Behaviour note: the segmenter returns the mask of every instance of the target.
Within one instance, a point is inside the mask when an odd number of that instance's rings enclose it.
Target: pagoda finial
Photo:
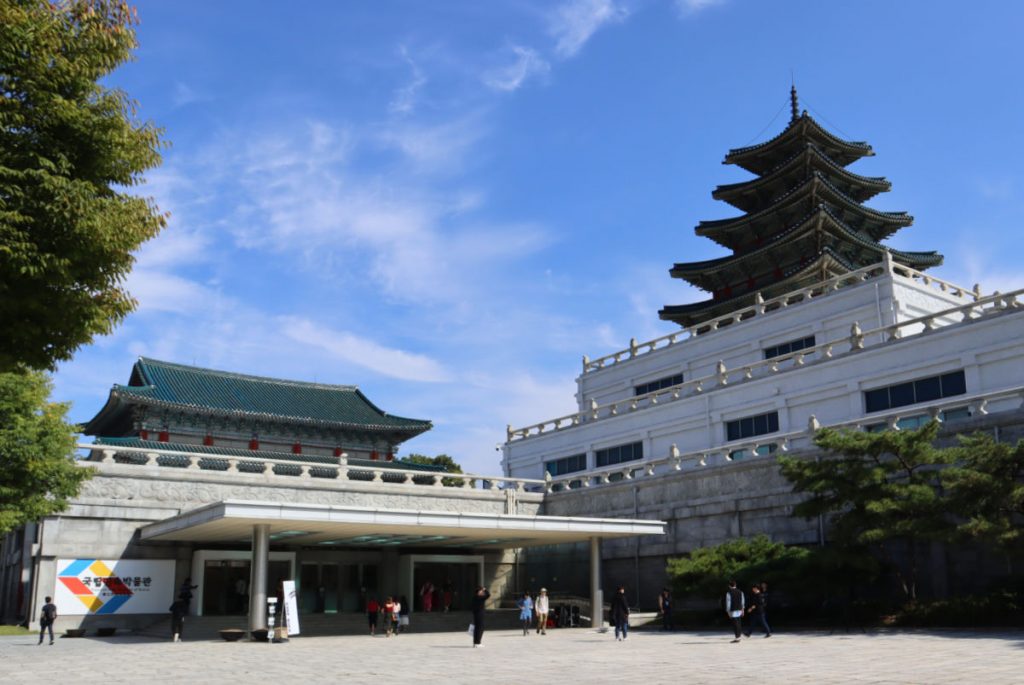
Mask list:
[[[790,95],[791,103],[791,123],[795,122],[799,117],[799,112],[797,91],[794,83],[791,87]]]

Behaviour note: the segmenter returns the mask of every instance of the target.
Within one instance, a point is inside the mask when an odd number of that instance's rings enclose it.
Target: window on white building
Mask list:
[[[730,442],[779,431],[778,411],[764,414],[733,420],[726,422],[726,439]]]
[[[553,477],[575,472],[586,470],[586,454],[578,454],[567,457],[551,461],[545,462],[545,471]]]
[[[869,413],[965,394],[966,388],[964,372],[962,370],[941,375],[929,377],[864,391],[865,411]]]
[[[778,345],[767,347],[763,350],[765,360],[788,355],[803,349],[814,347],[816,343],[814,335],[786,342]]]
[[[639,396],[651,392],[674,386],[683,383],[683,376],[681,373],[675,375],[669,376],[645,383],[639,384],[634,387],[635,396]]]
[[[628,444],[621,445],[596,451],[596,466],[601,467],[613,465],[624,462],[639,460],[643,458],[643,442],[636,442]]]

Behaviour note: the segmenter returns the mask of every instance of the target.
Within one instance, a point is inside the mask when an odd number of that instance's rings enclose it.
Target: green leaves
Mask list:
[[[695,549],[686,556],[668,559],[667,572],[673,582],[675,591],[682,596],[694,595],[712,598],[724,593],[725,583],[730,579],[737,579],[743,587],[764,580],[771,582],[786,577],[800,577],[796,570],[811,554],[807,549],[772,542],[765,534],[751,538],[731,540],[716,546]]]
[[[100,80],[129,58],[136,45],[134,12],[126,3],[113,0],[77,0],[56,4],[35,0],[0,0],[0,321],[11,322],[0,341],[0,372],[22,364],[41,369],[50,368],[99,334],[109,333],[136,305],[121,285],[134,263],[133,252],[163,228],[167,219],[151,201],[122,191],[141,182],[145,171],[160,164],[161,130],[136,118],[136,105],[125,93],[99,85]]]
[[[31,371],[0,372],[0,534],[64,509],[68,499],[76,495],[82,482],[91,476],[91,470],[76,466],[73,459],[75,440],[74,429],[65,420],[67,405],[47,402],[51,383],[43,373]]]

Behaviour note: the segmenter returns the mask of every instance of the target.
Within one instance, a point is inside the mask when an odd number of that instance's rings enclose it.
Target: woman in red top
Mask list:
[[[392,597],[387,597],[383,606],[383,611],[387,637],[391,637],[393,628],[392,627],[392,616],[394,612],[394,603]]]
[[[367,615],[370,635],[374,635],[377,623],[380,606],[375,596],[367,602]]]

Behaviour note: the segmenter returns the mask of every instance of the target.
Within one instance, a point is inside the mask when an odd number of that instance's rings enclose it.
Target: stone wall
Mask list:
[[[658,476],[551,494],[544,502],[544,515],[636,518],[666,520],[666,535],[602,542],[602,571],[604,592],[622,583],[631,599],[636,596],[641,607],[652,610],[658,590],[669,581],[665,572],[667,559],[696,549],[762,533],[784,544],[809,545],[819,544],[819,522],[791,516],[799,497],[779,471],[773,455]],[[986,573],[999,574],[988,554],[970,549],[947,550],[941,546],[921,552],[925,590],[942,596],[948,588],[965,591],[983,587]],[[585,596],[590,591],[586,551],[582,546],[561,546],[530,551],[528,564],[532,576],[567,593]],[[1024,437],[1024,410],[982,416],[950,426],[940,434],[939,445],[946,446],[956,443],[956,435],[984,431],[996,434],[1001,441],[1014,442]],[[802,458],[815,458],[815,450],[792,453]]]

